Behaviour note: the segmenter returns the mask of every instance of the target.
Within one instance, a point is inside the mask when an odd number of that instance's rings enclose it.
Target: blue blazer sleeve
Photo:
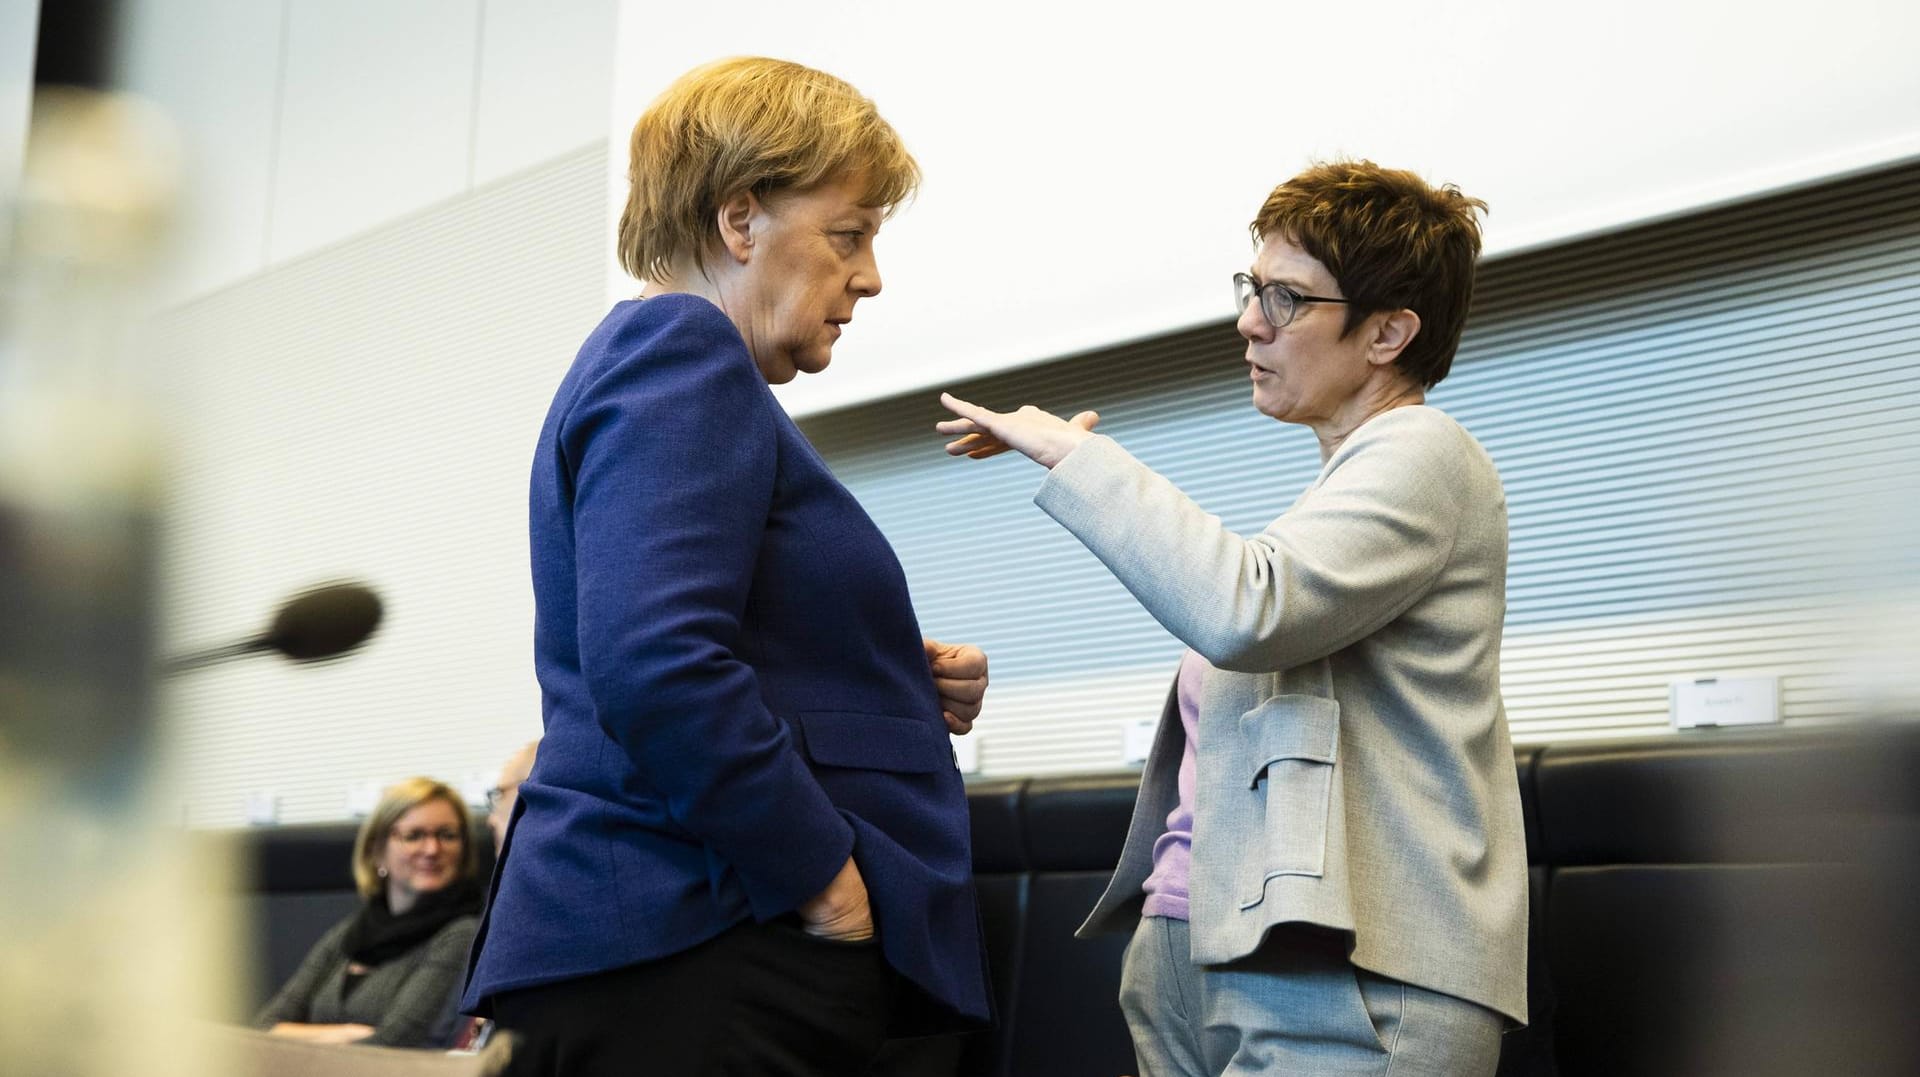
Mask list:
[[[607,363],[591,371],[561,422],[560,446],[573,486],[579,660],[599,721],[629,756],[637,773],[666,798],[671,816],[725,859],[737,871],[755,916],[763,920],[792,909],[824,889],[851,854],[855,834],[810,773],[785,726],[764,705],[754,672],[739,656],[743,615],[779,467],[772,396],[732,325],[711,308],[652,323],[644,338],[615,341]]]

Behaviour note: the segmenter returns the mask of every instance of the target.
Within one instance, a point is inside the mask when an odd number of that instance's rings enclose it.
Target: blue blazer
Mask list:
[[[536,450],[531,486],[531,551],[536,608],[535,661],[546,729],[533,773],[520,792],[474,949],[462,1009],[484,1013],[495,993],[592,974],[679,953],[743,921],[776,918],[823,890],[851,853],[865,880],[884,956],[935,1004],[916,1008],[898,1033],[973,1025],[988,1018],[988,993],[971,880],[967,807],[902,569],[886,540],[777,403],[734,326],[718,308],[695,296],[670,295],[619,303],[584,344],[553,401]]]

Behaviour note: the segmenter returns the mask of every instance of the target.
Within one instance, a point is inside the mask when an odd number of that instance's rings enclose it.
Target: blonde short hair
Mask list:
[[[435,799],[444,800],[454,809],[462,845],[457,867],[456,881],[465,880],[474,874],[475,854],[472,840],[470,811],[454,789],[428,777],[411,777],[398,782],[384,791],[377,805],[364,821],[357,834],[353,850],[353,871],[358,892],[365,898],[376,897],[381,891],[384,882],[378,873],[379,863],[385,854],[391,831],[401,817],[415,808]]]
[[[629,197],[618,226],[618,254],[625,271],[643,280],[663,280],[679,260],[691,256],[701,267],[710,244],[718,237],[717,214],[722,202],[746,191],[763,198],[782,190],[803,190],[846,177],[857,177],[863,186],[859,204],[891,211],[919,187],[920,167],[870,100],[841,79],[796,63],[754,56],[716,61],[683,74],[640,117],[630,136]]]

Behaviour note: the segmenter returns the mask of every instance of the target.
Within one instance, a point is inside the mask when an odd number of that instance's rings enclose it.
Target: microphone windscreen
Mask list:
[[[318,587],[297,595],[282,606],[264,638],[266,644],[294,660],[307,661],[335,657],[363,643],[379,625],[383,612],[382,602],[374,591],[362,584],[343,583]]]

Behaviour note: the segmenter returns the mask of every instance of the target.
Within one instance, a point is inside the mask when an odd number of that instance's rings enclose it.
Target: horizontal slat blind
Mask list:
[[[1431,398],[1480,437],[1500,466],[1510,500],[1512,558],[1503,681],[1516,740],[1562,739],[1665,729],[1668,679],[1695,674],[1778,673],[1789,723],[1842,719],[1861,707],[1859,610],[1873,597],[1914,591],[1920,559],[1899,507],[1920,498],[1920,207],[1920,168],[1904,168],[1489,264],[1454,371]],[[984,774],[1103,769],[1119,762],[1123,724],[1157,714],[1180,648],[1076,541],[1030,504],[1041,472],[1020,459],[947,461],[930,426],[942,414],[929,393],[808,418],[805,429],[900,551],[928,634],[984,645],[995,670],[988,708],[976,730]],[[1096,407],[1106,431],[1242,534],[1259,530],[1313,478],[1320,462],[1310,433],[1271,422],[1250,410],[1239,338],[1223,324],[957,385],[956,393],[995,408],[1034,402],[1062,414]]]

